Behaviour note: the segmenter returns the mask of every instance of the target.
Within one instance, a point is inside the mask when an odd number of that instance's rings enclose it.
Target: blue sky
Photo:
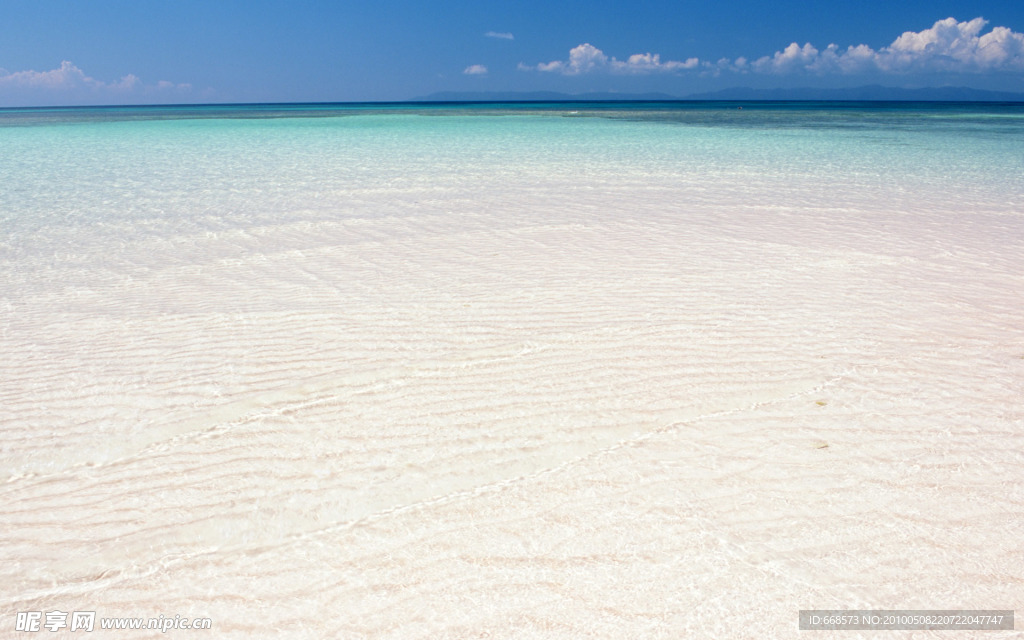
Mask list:
[[[730,87],[834,87],[879,84],[908,87],[953,85],[1024,92],[1024,3],[1020,0],[923,0],[835,2],[804,0],[717,0],[684,1],[622,0],[492,2],[488,0],[351,2],[318,0],[0,0],[0,105],[404,100],[438,91],[662,92],[678,96]]]

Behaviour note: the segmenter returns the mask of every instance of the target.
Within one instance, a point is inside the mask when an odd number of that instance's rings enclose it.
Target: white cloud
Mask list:
[[[69,61],[63,61],[59,68],[41,72],[32,70],[11,72],[0,68],[0,104],[13,104],[28,105],[32,104],[122,102],[128,100],[154,98],[191,92],[191,84],[178,84],[163,80],[154,85],[145,85],[135,74],[128,74],[116,81],[106,82],[93,78]]]
[[[164,80],[160,80],[156,85],[156,90],[163,91],[171,90],[181,92],[186,92],[191,90],[192,86],[190,83],[174,83]]]
[[[535,70],[545,72],[556,72],[565,75],[577,75],[598,71],[608,71],[614,73],[641,74],[678,71],[697,68],[702,63],[696,58],[691,58],[685,61],[662,61],[659,54],[648,53],[631,55],[627,60],[621,61],[613,57],[609,58],[604,52],[588,43],[583,43],[570,50],[568,60],[564,61],[559,60],[535,65],[518,64],[519,70]]]
[[[501,32],[489,31],[484,34],[487,37],[493,38],[510,40],[514,40],[514,34],[506,32]]]
[[[722,72],[780,74],[800,73],[829,74],[939,72],[978,73],[990,71],[1024,71],[1024,35],[1005,27],[995,27],[983,34],[987,21],[979,17],[963,23],[951,18],[938,21],[930,28],[917,32],[908,31],[898,37],[888,46],[876,50],[864,44],[841,48],[833,43],[821,50],[810,43],[800,44],[794,42],[781,51],[755,59],[740,56],[734,60],[726,58],[713,62],[690,58],[685,61],[661,60],[659,54],[647,53],[633,54],[623,61],[610,56],[587,42],[571,49],[567,60],[558,60],[531,65],[519,63],[519,70],[558,73],[571,76],[595,72],[626,74],[671,73],[697,69],[704,75],[718,75]]]
[[[818,59],[819,51],[809,43],[801,47],[794,42],[781,52],[777,51],[772,57],[763,57],[753,63],[753,67],[757,70],[762,71],[785,72],[807,67],[814,63]]]
[[[64,88],[81,87],[104,88],[111,86],[85,75],[83,71],[68,61],[63,61],[60,67],[49,71],[39,72],[31,70],[10,73],[5,70],[0,75],[0,88],[18,87],[23,88],[40,88],[56,90]],[[124,76],[118,84],[123,86],[137,80],[134,75]]]
[[[464,74],[469,75],[485,75],[489,72],[486,66],[478,64],[474,64],[467,67],[463,72]]]
[[[953,17],[938,21],[930,28],[918,32],[906,31],[888,46],[875,50],[864,44],[849,47],[843,51],[834,43],[820,51],[808,42],[802,48],[795,42],[772,56],[765,56],[750,64],[755,71],[767,73],[786,73],[799,71],[853,73],[872,71],[894,73],[917,72],[975,72],[1024,69],[1024,34],[1014,32],[1006,27],[995,27],[988,34],[980,35],[988,21],[980,17],[966,22],[958,22]]]
[[[563,73],[567,73],[573,75],[590,72],[605,65],[608,60],[607,56],[599,49],[593,46],[588,43],[584,43],[570,50],[568,63],[564,68]],[[558,70],[556,69],[544,69],[547,70]]]
[[[659,54],[644,53],[631,55],[625,63],[613,58],[611,64],[612,70],[629,73],[647,73],[693,69],[699,66],[698,58],[690,58],[684,62],[676,61],[669,61],[661,62]]]

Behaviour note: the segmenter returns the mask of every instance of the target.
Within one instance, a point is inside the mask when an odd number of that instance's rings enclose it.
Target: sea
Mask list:
[[[80,637],[91,612],[96,631],[119,628],[118,637],[319,638],[563,638],[795,637],[799,610],[1024,610],[1024,179],[1024,103],[794,102],[528,102],[204,105],[0,109],[0,637]],[[816,637],[864,638],[855,631],[818,631]]]

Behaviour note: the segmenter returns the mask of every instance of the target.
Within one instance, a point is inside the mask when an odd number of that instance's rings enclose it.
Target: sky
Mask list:
[[[531,91],[640,93],[659,92],[677,96],[729,88],[849,87],[876,84],[898,87],[953,86],[1024,92],[1024,0],[867,0],[851,1],[793,0],[523,0],[519,2],[480,0],[419,1],[273,0],[0,0],[0,107],[55,105],[268,102],[401,101],[443,91]]]

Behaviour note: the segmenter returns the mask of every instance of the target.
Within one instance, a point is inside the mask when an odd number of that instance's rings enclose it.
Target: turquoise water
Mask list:
[[[530,103],[522,104],[454,104],[278,105],[18,109],[0,110],[0,265],[10,286],[41,276],[68,277],[61,264],[112,272],[159,266],[158,260],[214,259],[236,249],[196,241],[207,234],[260,231],[261,251],[283,250],[295,230],[316,225],[372,223],[382,238],[558,223],[591,224],[618,218],[667,219],[683,223],[711,216],[725,224],[745,225],[746,215],[771,216],[810,210],[827,225],[860,216],[924,216],[927,224],[971,218],[982,228],[995,228],[986,216],[1001,218],[1000,231],[1019,232],[1024,204],[1024,105],[936,103]]]
[[[432,192],[493,190],[515,181],[564,181],[605,187],[634,180],[720,181],[745,176],[761,181],[784,176],[786,182],[836,180],[877,190],[896,185],[942,191],[965,189],[993,190],[1013,199],[1024,190],[1024,104],[830,103],[538,103],[442,105],[281,105],[32,109],[0,110],[0,183],[0,224],[5,234],[33,231],[42,227],[129,223],[244,224],[278,220],[285,214],[309,218],[387,215],[398,203],[376,200],[367,208],[360,206],[360,196],[382,190],[425,198]]]

